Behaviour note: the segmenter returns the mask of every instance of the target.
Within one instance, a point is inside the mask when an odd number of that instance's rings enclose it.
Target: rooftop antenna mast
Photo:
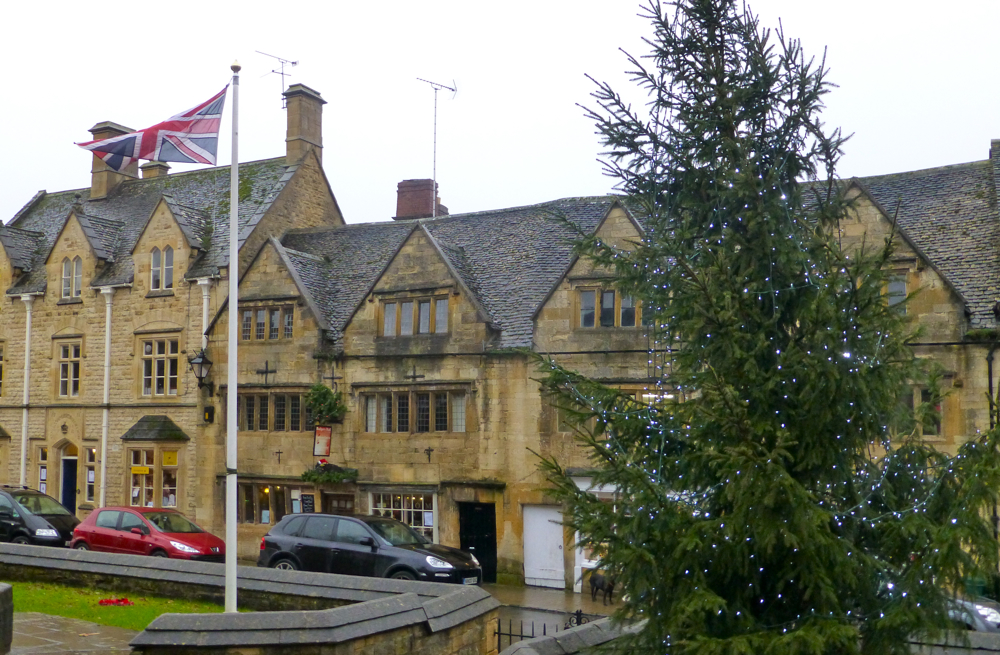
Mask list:
[[[281,91],[284,92],[285,88],[285,77],[292,74],[284,72],[286,63],[290,67],[295,67],[299,62],[286,59],[259,51],[254,51],[260,54],[278,60],[280,68],[280,70],[276,70],[272,69],[268,74],[278,74],[281,78]],[[286,108],[286,99],[282,95],[282,109]]]
[[[437,95],[439,90],[446,89],[452,92],[454,98],[457,93],[457,86],[454,81],[451,87],[446,85],[420,78],[416,78],[420,81],[430,84],[434,91],[434,119],[433,142],[433,164],[432,217],[437,217],[437,204],[436,163],[436,135],[437,113]]]

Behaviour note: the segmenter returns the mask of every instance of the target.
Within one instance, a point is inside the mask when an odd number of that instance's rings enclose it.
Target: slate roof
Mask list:
[[[564,217],[584,231],[593,232],[618,198],[606,196],[562,199],[536,205],[426,219],[349,225],[330,229],[290,231],[281,241],[289,261],[294,265],[304,285],[324,315],[332,339],[339,347],[343,329],[411,231],[424,228],[460,280],[483,308],[486,318],[500,333],[494,348],[531,347],[533,332],[533,313],[565,274],[573,260],[572,243],[576,233],[557,219]]]
[[[1000,297],[1000,216],[997,209],[997,196],[993,162],[988,160],[897,174],[861,178],[857,180],[873,197],[891,219],[896,213],[897,203],[899,208],[897,222],[902,231],[961,296],[966,303],[971,328],[993,328],[997,325],[991,309]]]
[[[38,260],[43,260],[45,252],[45,242],[43,233],[35,231],[24,230],[12,227],[0,226],[0,242],[13,266],[29,272]]]
[[[138,422],[130,428],[126,432],[121,438],[124,441],[189,441],[190,437],[166,415],[152,415],[140,418]]]
[[[82,199],[89,195],[89,188],[36,195],[0,233],[0,243],[8,247],[3,230],[19,229],[41,234],[42,248],[47,256],[75,204],[79,203],[85,232],[98,253],[109,262],[88,285],[95,286],[127,284],[133,280],[133,265],[131,251],[160,199],[164,198],[177,218],[189,244],[203,250],[184,276],[189,279],[218,275],[219,267],[228,264],[229,182],[229,166],[220,166],[153,178],[124,181],[108,198],[101,200]],[[296,170],[298,166],[285,166],[285,157],[240,164],[240,245],[258,223]],[[45,290],[45,271],[35,264],[29,272],[17,280],[7,294],[39,292]]]

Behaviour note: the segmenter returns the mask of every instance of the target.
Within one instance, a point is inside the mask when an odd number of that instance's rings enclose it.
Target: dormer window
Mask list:
[[[162,252],[157,248],[153,248],[151,255],[151,277],[150,290],[168,290],[173,288],[173,251],[171,247],[167,245]]]
[[[62,298],[75,298],[81,296],[82,278],[82,259],[76,256],[72,261],[68,258],[64,258],[63,262],[62,279]]]
[[[398,301],[383,301],[382,306],[381,336],[387,337],[438,334],[448,334],[449,300],[447,296],[441,297],[416,298]]]

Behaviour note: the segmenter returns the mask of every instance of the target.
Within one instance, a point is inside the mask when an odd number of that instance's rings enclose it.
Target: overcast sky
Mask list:
[[[90,154],[72,144],[89,139],[88,127],[107,119],[140,130],[207,99],[229,82],[231,61],[241,62],[240,159],[246,161],[284,155],[285,123],[277,61],[254,52],[261,51],[299,62],[287,80],[316,88],[328,102],[324,109],[324,168],[348,223],[387,220],[395,213],[396,182],[432,176],[433,91],[416,77],[457,85],[459,93],[439,92],[437,176],[443,203],[455,213],[524,205],[562,197],[603,194],[612,188],[596,160],[600,144],[576,103],[587,103],[592,86],[585,73],[627,90],[622,49],[643,54],[641,37],[651,33],[632,0],[508,0],[502,3],[450,2],[204,2],[184,7],[153,3],[18,2],[5,7],[0,42],[5,81],[0,113],[5,132],[0,160],[0,217],[5,223],[40,189],[55,191],[89,186]],[[764,25],[776,26],[780,17],[788,34],[802,39],[806,52],[820,56],[826,46],[830,78],[841,87],[828,96],[826,123],[854,133],[840,170],[842,176],[890,173],[986,159],[991,137],[1000,138],[1000,86],[994,80],[995,27],[1000,23],[1000,2],[985,1],[846,0],[833,4],[799,0],[760,0],[750,3]],[[226,108],[219,164],[230,163],[230,100]],[[171,172],[193,168],[175,164]]]

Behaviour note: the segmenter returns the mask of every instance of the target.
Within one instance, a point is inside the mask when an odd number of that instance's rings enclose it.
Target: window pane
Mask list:
[[[63,259],[62,290],[61,297],[66,298],[71,296],[72,275],[70,259]]]
[[[604,291],[602,294],[600,322],[602,327],[614,327],[615,315],[615,291]]]
[[[162,358],[155,361],[155,395],[163,395],[165,388],[165,362]]]
[[[383,307],[383,336],[395,336],[396,332],[396,303],[386,303]]]
[[[268,422],[269,398],[266,396],[260,396],[258,399],[259,413],[258,430],[264,431],[268,430]]]
[[[286,430],[286,405],[287,397],[283,395],[278,395],[274,397],[275,410],[274,415],[274,431],[282,431]]]
[[[160,290],[161,274],[161,254],[158,248],[153,248],[151,255],[151,290]]]
[[[164,289],[173,289],[173,249],[169,246],[164,249],[164,262],[163,285]]]
[[[269,334],[268,339],[279,339],[279,330],[281,326],[280,321],[280,310],[276,308],[270,310]]]
[[[634,299],[630,296],[622,296],[621,300],[620,325],[624,327],[635,327],[636,312]]]
[[[177,481],[177,473],[176,469],[163,469],[162,474],[162,492],[161,507],[176,507]]]
[[[641,321],[643,326],[652,326],[654,323],[654,319],[655,313],[652,304],[646,301],[644,301],[641,308]]]
[[[241,484],[238,486],[243,498],[243,512],[242,521],[248,523],[252,523],[255,521],[254,498],[255,500],[254,486],[247,484]]]
[[[435,332],[440,334],[448,332],[448,301],[447,297],[442,299],[436,299],[435,304]]]
[[[404,302],[400,304],[400,336],[408,336],[413,334],[413,302]]]
[[[400,394],[396,397],[397,405],[397,419],[396,432],[409,432],[409,395],[404,393],[405,394]]]
[[[419,320],[418,327],[418,333],[422,334],[426,334],[430,332],[430,300],[426,301],[420,301],[418,304],[418,316]]]
[[[376,432],[377,403],[377,397],[372,395],[364,396],[365,404],[365,432]]]
[[[71,363],[72,368],[71,395],[74,396],[78,396],[80,387],[80,364],[77,360]]]
[[[148,359],[143,361],[143,395],[152,395],[152,370],[153,361]]]
[[[391,395],[379,395],[380,413],[380,432],[392,432],[392,399]]]
[[[447,393],[438,393],[434,395],[435,411],[435,431],[448,431],[448,397]]]
[[[265,337],[266,321],[266,309],[258,309],[256,312],[256,325],[255,338],[262,341]]]
[[[257,522],[263,524],[267,524],[271,523],[270,514],[270,486],[266,485],[262,485],[257,488],[258,513]]]
[[[73,293],[74,297],[78,297],[81,295],[82,281],[82,260],[78,257],[74,259],[74,284]]]
[[[178,361],[176,357],[168,358],[168,393],[171,395],[176,395],[178,390]]]
[[[430,394],[426,393],[418,393],[416,396],[416,423],[415,432],[428,432],[430,428]]]
[[[296,395],[292,395],[289,399],[289,431],[300,431],[301,427],[301,419],[300,396]]]
[[[594,327],[595,323],[595,311],[596,291],[582,291],[580,294],[580,305],[581,309],[580,324],[581,327]]]
[[[889,277],[887,293],[888,299],[888,304],[890,307],[898,305],[904,301],[907,295],[906,284],[906,278],[905,274],[898,274]],[[897,311],[905,314],[905,305],[897,308]]]
[[[252,320],[252,311],[246,309],[243,313],[242,333],[241,340],[251,340]]]
[[[465,410],[465,393],[451,393],[452,432],[465,432],[466,427]]]
[[[292,338],[293,334],[294,309],[289,307],[283,310],[284,322],[284,338]]]
[[[246,413],[245,420],[246,430],[256,430],[256,417],[255,396],[249,395],[244,397],[244,404]]]

